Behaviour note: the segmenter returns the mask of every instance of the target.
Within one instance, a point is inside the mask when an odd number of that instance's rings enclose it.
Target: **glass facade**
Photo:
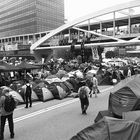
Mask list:
[[[18,35],[35,33],[39,32],[48,31],[57,28],[62,25],[64,24],[64,0],[0,0],[0,38],[3,37],[13,36]]]

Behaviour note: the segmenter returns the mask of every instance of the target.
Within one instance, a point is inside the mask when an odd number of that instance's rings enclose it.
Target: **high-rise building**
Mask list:
[[[64,0],[0,0],[0,38],[3,37],[13,36],[18,35],[35,33],[39,32],[48,31],[57,28],[62,25],[64,24]]]

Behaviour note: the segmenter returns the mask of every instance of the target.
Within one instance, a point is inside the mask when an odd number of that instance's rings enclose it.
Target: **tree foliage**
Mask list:
[[[105,55],[106,58],[114,58],[115,56],[115,52],[113,51],[107,51]]]

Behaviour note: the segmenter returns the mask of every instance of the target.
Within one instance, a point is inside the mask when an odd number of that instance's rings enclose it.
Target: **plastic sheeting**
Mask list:
[[[123,120],[110,117],[104,117],[102,120],[97,123],[95,123],[92,125],[84,129],[78,133],[77,134],[77,135],[72,137],[70,140],[140,140],[140,123],[138,122]]]

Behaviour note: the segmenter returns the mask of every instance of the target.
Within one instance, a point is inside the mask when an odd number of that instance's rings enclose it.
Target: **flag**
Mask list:
[[[99,59],[99,57],[97,47],[91,47],[92,52],[92,56],[93,60],[98,59]]]

